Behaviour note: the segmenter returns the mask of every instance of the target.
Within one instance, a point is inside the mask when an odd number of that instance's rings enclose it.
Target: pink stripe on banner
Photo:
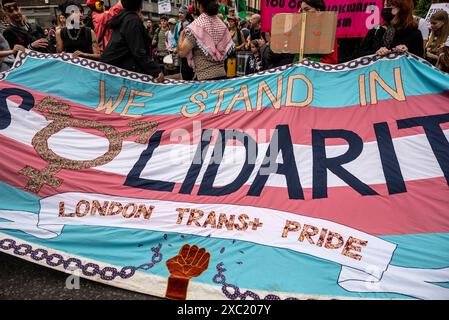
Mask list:
[[[366,142],[376,141],[373,127],[374,123],[385,122],[385,119],[404,119],[418,116],[443,114],[447,113],[447,102],[449,91],[445,93],[415,96],[408,96],[406,102],[401,102],[394,100],[381,100],[378,105],[368,107],[352,106],[341,108],[328,108],[308,107],[302,108],[282,107],[278,110],[271,108],[266,108],[261,111],[248,112],[240,110],[233,111],[229,115],[217,114],[202,114],[194,118],[188,119],[179,114],[167,115],[156,115],[137,117],[121,116],[117,113],[107,115],[103,112],[98,112],[93,108],[56,98],[71,105],[71,112],[74,117],[80,119],[87,119],[114,126],[120,131],[126,131],[132,129],[128,124],[132,121],[159,122],[158,130],[166,130],[161,141],[161,145],[182,143],[197,144],[198,140],[192,137],[187,141],[181,141],[177,139],[170,140],[171,133],[180,129],[191,133],[194,128],[193,121],[198,121],[198,133],[203,129],[239,129],[248,132],[256,132],[258,143],[269,142],[271,136],[270,129],[274,129],[278,124],[289,124],[293,144],[311,145],[311,129],[342,129],[354,131]],[[392,138],[408,136],[425,133],[420,127],[398,130],[395,120],[388,120]],[[44,98],[50,95],[23,88],[33,94],[36,100],[36,105]],[[335,139],[329,139],[325,145],[338,145],[345,144],[345,140]],[[79,128],[79,130],[101,136],[99,131]],[[19,86],[3,82],[4,87],[19,87]],[[444,129],[449,129],[449,123],[440,125]],[[129,137],[125,140],[132,141],[136,137]],[[257,131],[265,128],[265,132]],[[33,109],[37,113],[37,108]]]
[[[91,169],[77,171],[63,170],[54,175],[63,180],[62,185],[56,189],[47,185],[42,188],[38,195],[45,197],[64,192],[81,192],[96,193],[128,197],[197,203],[231,204],[270,208],[333,221],[375,235],[392,235],[426,233],[440,233],[449,232],[449,223],[447,205],[448,185],[443,177],[411,181],[406,182],[407,192],[394,195],[388,195],[385,185],[370,185],[380,196],[361,196],[355,191],[348,187],[333,187],[328,189],[328,198],[311,200],[311,189],[304,190],[306,200],[289,200],[286,188],[272,187],[265,187],[261,197],[246,196],[249,186],[242,187],[238,192],[223,197],[197,196],[198,186],[195,187],[191,195],[177,194],[180,184],[176,185],[173,192],[158,192],[123,186],[126,177]],[[23,188],[29,180],[17,172],[27,165],[40,170],[48,165],[37,156],[34,149],[4,137],[0,135],[0,165],[2,169],[0,173],[0,180],[19,188]]]

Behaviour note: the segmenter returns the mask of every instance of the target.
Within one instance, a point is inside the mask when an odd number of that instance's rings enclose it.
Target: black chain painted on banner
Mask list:
[[[245,300],[248,298],[252,298],[254,300],[283,300],[278,296],[273,294],[269,294],[262,298],[257,294],[251,291],[247,290],[242,293],[240,288],[237,286],[226,282],[226,278],[224,274],[226,270],[223,266],[223,262],[220,262],[216,267],[217,271],[218,271],[216,275],[212,279],[214,283],[222,285],[222,291],[227,298],[231,300],[238,300],[236,299]],[[300,300],[293,297],[289,297],[284,300]],[[229,289],[233,289],[231,293]]]
[[[137,267],[133,266],[128,266],[122,267],[120,271],[114,267],[104,267],[102,270],[99,265],[90,262],[83,265],[80,259],[74,258],[69,258],[65,260],[60,254],[50,254],[47,250],[39,248],[34,250],[31,245],[25,244],[17,245],[16,241],[9,239],[0,240],[0,249],[7,251],[13,249],[13,254],[21,256],[30,255],[31,258],[36,261],[46,260],[46,264],[52,267],[63,265],[64,269],[71,271],[81,270],[85,276],[94,276],[98,274],[103,280],[111,281],[118,277],[125,279],[131,278],[137,270],[148,270],[158,263],[162,261],[163,257],[160,251],[163,246],[160,242],[158,246],[150,248],[153,253],[151,262],[143,264]]]
[[[282,66],[267,70],[262,71],[234,79],[249,78],[255,76],[276,73],[280,71],[284,71],[293,66],[304,66],[325,71],[339,71],[355,69],[361,66],[365,66],[382,59],[393,60],[400,56],[406,56],[414,59],[431,67],[436,70],[441,71],[427,61],[419,57],[407,52],[403,53],[393,52],[383,56],[375,55],[363,57],[347,62],[334,65],[326,64],[307,60]],[[15,61],[13,68],[17,68],[21,66],[24,59],[28,56],[33,58],[44,59],[52,58],[64,61],[69,61],[74,64],[115,75],[119,75],[134,80],[138,80],[147,83],[156,83],[155,79],[148,75],[132,72],[113,66],[108,65],[104,63],[73,56],[67,53],[53,54],[46,54],[33,51],[18,54],[20,58]],[[163,84],[202,83],[206,83],[211,81],[190,81],[182,80],[164,79]],[[0,81],[4,78],[7,73],[0,73]],[[217,80],[220,81],[228,81],[226,80]]]

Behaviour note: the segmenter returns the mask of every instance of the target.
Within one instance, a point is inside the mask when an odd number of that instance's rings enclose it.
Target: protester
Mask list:
[[[392,10],[390,0],[384,0],[384,6],[381,12],[381,16],[383,21],[383,25],[378,25],[371,29],[370,29],[360,45],[359,50],[359,56],[371,55],[377,52],[380,48],[384,46],[384,37],[385,33],[394,17],[391,12]]]
[[[176,44],[174,38],[174,31],[176,23],[176,21],[173,17],[168,20],[169,31],[167,31],[166,36],[166,48],[170,56],[169,59],[172,62],[168,63],[163,64],[165,69],[163,74],[167,74],[172,75],[180,72],[178,67],[179,65],[178,57],[176,53],[177,49]]]
[[[253,14],[250,19],[251,23],[250,31],[249,36],[247,39],[248,49],[250,46],[250,42],[253,40],[265,39],[263,34],[261,31],[261,16],[258,14]]]
[[[163,65],[163,59],[168,53],[167,49],[166,48],[166,35],[169,30],[167,20],[168,20],[166,16],[161,16],[160,21],[161,26],[157,31],[155,37],[152,42],[156,47],[157,49],[157,60],[159,64]]]
[[[233,41],[235,46],[234,48],[234,52],[243,49],[245,45],[245,40],[244,36],[237,23],[237,18],[234,16],[228,16],[229,29],[231,37]]]
[[[430,62],[434,65],[436,65],[443,48],[449,36],[449,17],[447,12],[443,10],[438,11],[431,16],[430,21],[432,31],[429,39],[426,45],[426,49],[425,56],[426,60]]]
[[[76,3],[72,0],[68,0],[60,6],[61,12],[67,12],[66,8],[70,6],[77,6],[79,10],[79,13],[74,12],[65,14],[67,19],[73,14],[74,19],[78,19],[79,23],[77,28],[77,23],[73,24],[74,27],[69,29],[67,26],[61,29],[56,32],[56,48],[58,53],[62,52],[71,53],[75,56],[97,60],[100,58],[100,52],[95,32],[90,28],[83,25],[83,14],[84,10],[82,6]]]
[[[64,14],[62,13],[61,12],[58,16],[56,30],[58,30],[66,26],[66,19]]]
[[[2,0],[3,8],[9,20],[9,26],[4,30],[3,35],[12,49],[17,44],[30,49],[46,53],[52,52],[51,51],[43,30],[39,25],[27,23],[25,18],[22,13],[20,8],[15,0]]]
[[[228,9],[226,14],[220,11],[220,8],[219,10],[218,17],[223,21],[225,25],[229,28],[229,18],[234,19],[232,18],[236,18],[235,13],[233,12],[229,12],[229,10]],[[221,9],[221,5],[220,3],[220,7]]]
[[[259,49],[259,40],[255,40],[251,41],[251,52],[252,54],[248,60],[248,74],[251,74],[262,70],[261,59],[261,57]]]
[[[150,19],[149,18],[146,22],[146,30],[150,41],[150,45],[152,46],[152,42],[155,35],[155,31],[156,31],[155,27],[153,25],[153,21]]]
[[[380,48],[375,52],[379,55],[384,55],[393,51],[396,52],[410,52],[421,57],[424,55],[423,38],[421,33],[418,28],[418,24],[413,17],[412,13],[414,8],[413,0],[390,0],[391,8],[391,13],[393,17],[390,24],[385,31]]]
[[[250,31],[248,27],[248,21],[244,20],[243,19],[240,23],[240,27],[245,39],[245,41],[247,41],[250,34]]]
[[[177,48],[179,45],[179,40],[181,32],[189,25],[189,23],[186,17],[190,14],[187,6],[184,5],[180,7],[178,15],[179,20],[175,27],[175,41]],[[192,67],[189,64],[186,58],[180,57],[179,61],[181,74],[183,80],[193,80],[194,76],[194,72]]]
[[[176,45],[174,37],[174,33],[176,22],[177,21],[173,18],[170,18],[168,21],[168,25],[169,29],[166,34],[166,48],[169,52],[174,50],[176,49]]]
[[[217,15],[219,6],[216,0],[197,0],[195,5],[201,15],[181,33],[178,45],[178,52],[181,57],[188,57],[189,64],[194,67],[195,73],[198,80],[209,80],[226,79],[226,74],[223,62],[234,46],[231,36],[226,26]]]
[[[8,42],[6,40],[0,32],[0,72],[3,72],[9,70],[12,66],[14,62],[15,58],[15,54],[16,55],[18,51],[25,51],[24,47],[19,45],[15,45],[13,49],[10,49]]]
[[[109,10],[105,11],[103,1],[93,0],[87,0],[86,5],[90,8],[91,12],[92,20],[94,31],[98,41],[100,53],[103,53],[111,37],[112,31],[108,25],[112,18],[124,10],[121,1],[119,1],[113,6]]]
[[[309,60],[329,64],[338,64],[338,43],[335,37],[334,49],[331,53],[327,54],[314,54],[306,55],[303,57]],[[306,12],[304,13],[313,12],[318,12],[326,10],[326,6],[324,0],[303,0],[301,4],[300,12]],[[295,61],[299,61],[299,55],[295,56]]]
[[[243,34],[239,28],[237,18],[235,15],[229,15],[227,19],[229,31],[232,39],[234,43],[234,47],[228,57],[225,61],[224,66],[227,73],[227,77],[230,78],[234,77],[236,74],[235,72],[237,60],[237,52],[245,49],[246,42]]]
[[[262,70],[266,70],[274,68],[293,63],[295,58],[295,54],[281,53],[274,53],[270,46],[271,41],[271,37],[268,32],[266,35],[267,42],[261,45],[259,49],[261,60],[261,66]]]
[[[158,82],[163,81],[164,76],[158,64],[151,57],[149,41],[148,35],[142,22],[139,16],[142,8],[142,0],[121,0],[124,11],[111,19],[109,26],[113,32],[109,42],[101,58],[101,61],[127,70],[152,75]]]
[[[184,5],[183,5],[179,8],[178,17],[178,22],[175,27],[175,38],[176,46],[178,43],[178,39],[179,41],[180,34],[184,29],[185,27],[189,25],[189,23],[186,18],[189,13],[188,7]]]

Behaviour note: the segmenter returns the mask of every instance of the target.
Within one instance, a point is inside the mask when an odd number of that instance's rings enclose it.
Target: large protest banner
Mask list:
[[[364,37],[370,29],[380,23],[380,12],[383,6],[383,0],[326,0],[326,11],[338,11],[337,30],[336,34],[337,38],[343,38]],[[262,31],[267,32],[271,30],[272,18],[274,14],[283,13],[290,13],[297,12],[301,6],[301,0],[261,0],[261,15]]]
[[[449,299],[449,77],[413,56],[392,54],[385,57],[371,56],[335,66],[306,61],[241,78],[212,82],[189,82],[166,80],[164,84],[153,83],[152,78],[67,54],[48,55],[34,52],[22,53],[11,71],[0,75],[0,251],[38,264],[104,283],[162,297],[196,299],[392,298]]]

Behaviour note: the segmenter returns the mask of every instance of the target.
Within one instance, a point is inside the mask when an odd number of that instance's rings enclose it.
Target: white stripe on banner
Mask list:
[[[419,134],[411,136],[394,138],[393,141],[402,173],[405,181],[442,177],[443,173],[424,134]],[[179,183],[183,182],[196,152],[197,145],[179,144],[160,145],[146,165],[140,177],[146,179],[151,179]],[[90,160],[102,155],[109,147],[107,139],[91,134],[70,128],[66,128],[55,134],[49,140],[49,147],[60,156],[75,160]],[[4,136],[29,146],[35,134],[50,123],[41,115],[37,113],[20,109],[15,103],[8,101],[8,105],[12,116],[12,122],[10,126],[0,132]],[[376,142],[365,142],[363,151],[357,159],[342,166],[363,182],[367,184],[385,184],[385,179]],[[142,152],[148,146],[128,141],[124,141],[121,153],[112,161],[95,169],[124,176],[128,175]],[[225,185],[233,181],[237,176],[242,168],[245,156],[245,149],[241,146],[227,146],[214,185],[219,186]],[[312,188],[312,168],[313,164],[312,149],[311,145],[300,145],[294,144],[294,150],[295,158],[303,188]],[[259,150],[255,168],[246,184],[251,185],[265,156],[268,143],[261,143],[257,145]],[[328,157],[335,157],[344,153],[348,149],[347,145],[326,146],[326,153]],[[286,187],[285,176],[272,174],[265,185],[276,187]],[[328,187],[347,186],[345,182],[328,170]],[[204,164],[197,179],[196,184],[200,184],[213,150],[212,144],[208,149]],[[449,140],[449,130],[444,130],[445,135]]]
[[[379,238],[349,227],[326,220],[308,217],[278,210],[225,204],[198,204],[179,202],[118,197],[98,194],[73,193],[60,194],[40,200],[40,211],[38,215],[28,212],[0,210],[0,217],[12,221],[8,223],[0,223],[0,228],[20,230],[40,238],[53,238],[60,235],[65,225],[90,226],[101,226],[172,232],[216,238],[241,240],[307,254],[340,264],[342,268],[338,283],[347,290],[359,292],[386,292],[402,294],[424,299],[449,299],[449,289],[430,284],[433,282],[449,282],[449,268],[436,270],[406,268],[390,265],[396,245]],[[307,236],[315,227],[317,234],[309,236],[315,241],[309,241]],[[223,214],[228,222],[218,223]],[[98,206],[104,206],[103,216],[98,209]],[[236,220],[230,223],[233,214]]]

